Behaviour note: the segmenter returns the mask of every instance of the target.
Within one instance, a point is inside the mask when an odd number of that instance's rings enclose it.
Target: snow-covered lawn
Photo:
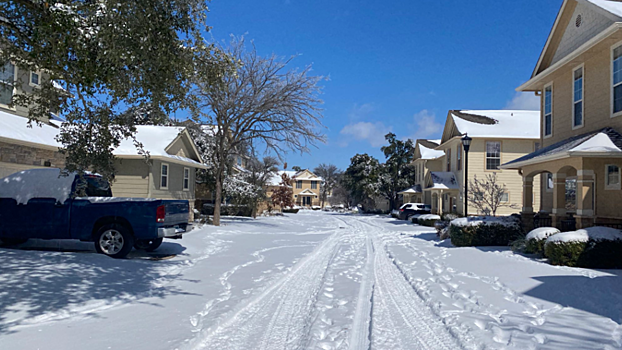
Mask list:
[[[622,349],[622,279],[618,270],[600,271],[551,266],[510,252],[507,248],[453,248],[448,241],[438,242],[433,229],[385,217],[344,215],[314,211],[303,211],[283,217],[225,220],[225,226],[197,228],[180,241],[166,241],[158,252],[162,256],[176,254],[172,259],[160,259],[134,251],[129,260],[114,260],[94,253],[88,243],[46,241],[30,242],[26,249],[0,249],[0,349],[254,349]]]

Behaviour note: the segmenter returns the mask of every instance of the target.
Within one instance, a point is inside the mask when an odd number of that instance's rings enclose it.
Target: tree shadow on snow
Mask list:
[[[566,307],[570,307],[609,318],[618,324],[622,324],[622,279],[619,275],[622,271],[618,270],[602,270],[613,275],[593,277],[581,276],[576,275],[572,276],[552,276],[532,277],[536,280],[542,282],[538,286],[525,292],[524,294],[536,298],[556,303]]]
[[[95,253],[92,244],[74,242],[67,244],[66,251],[59,252],[58,243],[35,241],[24,246],[24,249],[0,249],[0,335],[16,332],[16,326],[29,324],[34,318],[38,317],[43,320],[50,316],[64,315],[71,318],[73,309],[80,308],[80,315],[95,315],[98,308],[107,305],[140,300],[146,298],[163,298],[170,295],[189,294],[168,282],[178,278],[185,261],[181,260],[170,260],[150,261],[145,259],[151,254],[180,254],[186,249],[178,243],[166,242],[154,253],[132,251],[130,259],[120,260],[114,259]],[[94,306],[90,307],[88,302],[95,302]]]

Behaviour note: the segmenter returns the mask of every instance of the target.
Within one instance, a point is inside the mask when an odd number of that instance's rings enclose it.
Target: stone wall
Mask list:
[[[65,165],[65,156],[57,151],[15,144],[0,142],[0,173],[2,173],[2,163],[7,163],[11,166],[6,166],[6,168],[11,168],[12,173],[14,169],[20,169],[19,165],[23,165],[25,169],[36,167],[46,167],[46,162],[50,162],[49,167],[54,167],[63,168]]]

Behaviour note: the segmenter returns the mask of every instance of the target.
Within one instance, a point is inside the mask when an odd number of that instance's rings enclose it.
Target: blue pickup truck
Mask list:
[[[0,180],[0,241],[7,245],[23,243],[31,238],[44,239],[72,239],[95,242],[96,251],[114,258],[125,258],[133,248],[153,251],[160,246],[164,238],[181,238],[187,228],[189,215],[189,205],[187,200],[164,200],[145,198],[113,198],[109,183],[97,175],[71,173],[67,176],[60,176],[60,169],[49,168],[27,170],[13,174]],[[77,194],[87,195],[81,197]]]

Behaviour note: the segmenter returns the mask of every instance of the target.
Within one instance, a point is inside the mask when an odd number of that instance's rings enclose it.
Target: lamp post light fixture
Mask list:
[[[462,138],[462,142],[465,154],[464,179],[464,213],[465,217],[468,217],[468,154],[470,146],[472,139],[465,133]]]

